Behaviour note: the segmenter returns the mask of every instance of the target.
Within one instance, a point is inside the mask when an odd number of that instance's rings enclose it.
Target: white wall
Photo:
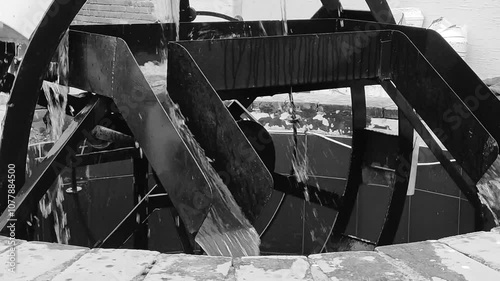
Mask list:
[[[454,24],[467,26],[468,36],[467,56],[466,61],[482,79],[500,76],[500,0],[388,0],[391,8],[415,7],[422,10],[425,18],[424,27],[429,26],[434,19],[444,17]],[[345,8],[356,9],[368,9],[365,0],[344,0],[342,2]]]
[[[238,16],[242,16],[242,9],[244,2],[249,0],[190,0],[190,6],[199,11],[209,11],[221,13],[227,15],[234,17]],[[195,21],[199,22],[227,21],[220,18],[208,16],[197,16]]]
[[[418,7],[423,11],[425,18],[424,26],[428,26],[434,20],[440,17],[444,17],[455,24],[460,25],[467,25],[468,37],[468,47],[466,60],[481,78],[497,77],[500,76],[500,1],[496,0],[420,0],[416,1],[404,0],[400,0],[400,6],[407,6]]]
[[[244,0],[242,7],[244,20],[277,20],[282,18],[281,13],[281,6],[280,4],[281,0]],[[287,19],[309,19],[321,6],[320,0],[286,0],[286,13]]]
[[[276,20],[281,19],[281,8],[280,4],[281,0],[197,0],[190,0],[190,5],[197,10],[215,11],[233,16],[240,15],[245,21],[258,20]],[[287,10],[287,18],[292,19],[309,19],[321,6],[320,0],[286,0]],[[213,20],[203,16],[202,20]]]

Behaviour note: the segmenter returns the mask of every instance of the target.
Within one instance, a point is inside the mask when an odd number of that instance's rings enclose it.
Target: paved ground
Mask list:
[[[500,280],[500,227],[489,232],[478,232],[439,240],[389,246],[376,248],[374,252],[343,252],[303,256],[270,256],[234,258],[182,255],[169,255],[151,251],[116,249],[92,249],[64,245],[16,240],[0,237],[0,280],[90,280],[94,281],[101,280],[143,280],[147,281],[164,280],[312,280],[320,281],[329,280],[430,280],[434,281],[449,280],[489,280],[496,281]],[[9,258],[17,262],[15,272],[11,272]],[[11,246],[13,240],[16,244],[13,252]]]

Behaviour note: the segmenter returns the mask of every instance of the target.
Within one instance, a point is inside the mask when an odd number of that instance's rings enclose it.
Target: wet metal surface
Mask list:
[[[203,174],[179,135],[161,102],[162,97],[155,95],[123,40],[117,38],[76,32],[71,32],[70,37],[70,49],[74,70],[70,79],[71,85],[113,98],[118,109],[127,122],[134,135],[171,198],[189,231],[194,232],[198,230],[206,216],[210,207],[211,191]]]
[[[173,101],[178,104],[187,120],[187,125],[190,129],[201,146],[205,150],[206,156],[212,159],[212,164],[244,211],[251,223],[257,218],[262,208],[268,200],[272,191],[273,183],[272,176],[243,133],[240,129],[231,115],[189,54],[183,47],[176,44],[169,44],[169,69],[171,69],[167,83],[169,93]]]

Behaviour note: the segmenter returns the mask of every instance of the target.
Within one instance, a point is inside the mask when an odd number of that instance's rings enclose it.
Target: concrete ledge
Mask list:
[[[452,248],[484,264],[496,270],[500,271],[500,233],[492,232],[480,232],[474,233],[445,238],[438,241],[446,244]]]
[[[428,280],[500,280],[500,272],[494,270],[486,266],[475,260],[468,257],[446,245],[437,241],[428,241],[422,242],[381,247],[376,250],[388,255],[391,258],[403,263]]]
[[[16,247],[22,243],[26,242],[25,240],[13,239],[8,238],[10,237],[0,236],[0,254],[12,248],[12,247]]]
[[[88,252],[82,256],[59,274],[53,277],[52,280],[64,281],[67,280],[77,281],[98,280],[133,280],[138,277],[146,275],[160,253],[153,251],[130,250],[124,249],[96,249]]]
[[[153,281],[158,280],[229,280],[233,281],[254,280],[433,280],[500,280],[500,233],[496,230],[489,232],[479,232],[446,238],[441,240],[379,247],[374,251],[340,252],[302,256],[264,256],[239,258],[199,256],[181,254],[171,255],[150,251],[119,249],[91,249],[48,243],[19,241],[15,248],[16,272],[10,272],[7,262],[9,261],[10,248],[0,254],[0,261],[5,265],[0,268],[0,280],[135,280]],[[0,242],[10,241],[5,237],[0,237]]]
[[[307,258],[303,256],[262,256],[258,257],[245,257],[236,259],[232,262],[235,270],[235,281],[270,280],[268,281],[276,280],[314,280],[310,271],[310,265]]]
[[[38,277],[45,276],[55,276],[67,267],[87,251],[87,248],[49,243],[35,242],[24,242],[17,246],[14,252],[7,251],[0,254],[0,263],[2,267],[0,270],[0,280],[10,280],[8,281],[18,280],[23,281],[28,280],[32,280]],[[12,258],[16,264],[14,272],[10,271]],[[49,280],[52,278],[42,278],[41,279]]]
[[[219,257],[197,256],[179,254],[181,255],[163,255],[159,256],[157,261],[149,273],[144,280],[147,281],[156,281],[169,280],[173,281],[178,280],[227,280],[230,276],[234,276],[234,270],[232,270],[232,259],[228,257]]]
[[[493,232],[500,233],[500,227],[495,227],[497,228],[493,228],[491,231]]]
[[[315,280],[336,280],[335,278],[342,280],[426,280],[422,277],[391,262],[378,252],[342,252],[340,253],[333,253],[314,255],[309,256],[309,260],[311,264],[311,270]]]

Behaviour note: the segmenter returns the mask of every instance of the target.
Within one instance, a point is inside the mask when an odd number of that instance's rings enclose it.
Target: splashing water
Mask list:
[[[286,6],[286,0],[280,0],[281,13],[283,28],[283,35],[288,35],[288,30]]]
[[[65,118],[65,110],[67,102],[67,97],[64,93],[63,87],[57,84],[44,81],[42,85],[42,88],[46,98],[48,106],[47,107],[49,114],[49,123],[46,125],[50,127],[50,137],[52,141],[55,141],[61,136]]]
[[[314,171],[310,168],[308,154],[308,130],[306,127],[303,131],[304,137],[304,142],[299,142],[298,137],[300,125],[300,118],[299,118],[294,100],[293,88],[290,85],[290,90],[288,94],[289,104],[289,111],[290,117],[289,121],[292,125],[293,133],[293,137],[290,144],[292,148],[292,165],[291,174],[296,178],[297,182],[302,183],[304,187],[303,193],[305,202],[304,209],[308,203],[312,210],[312,215],[307,220],[314,220],[318,222],[318,227],[309,231],[312,242],[316,242],[317,246],[314,252],[321,252],[325,249],[332,231],[334,222],[328,223],[318,215],[318,211],[317,210],[310,201],[310,196],[307,185],[315,185],[319,191],[321,189],[316,178],[309,176],[314,175]],[[289,35],[288,22],[287,24],[286,0],[280,0],[283,34],[285,36]],[[292,70],[290,67],[289,81],[292,81],[293,75]],[[302,215],[305,224],[305,212]],[[318,196],[317,192],[315,195]]]
[[[166,79],[168,71],[168,43],[169,39],[166,35],[168,24],[174,23],[175,29],[175,40],[179,41],[180,17],[180,0],[155,0],[155,5],[158,12],[157,17],[160,24],[161,32],[159,49],[157,50],[160,55],[160,63],[152,62],[148,62],[143,66],[141,66],[141,70],[145,73],[146,78],[162,75],[165,81],[158,82],[160,79],[152,79],[156,84],[161,83],[166,89]]]
[[[56,180],[54,185],[47,192],[42,198],[39,202],[39,208],[43,217],[46,219],[51,215],[53,216],[54,224],[54,231],[56,235],[57,242],[63,244],[68,244],[70,237],[70,231],[67,224],[67,215],[63,208],[64,195],[63,186],[63,181],[60,175]]]
[[[308,176],[307,175],[307,154],[302,155],[298,148],[298,132],[299,120],[296,113],[296,107],[294,102],[293,91],[292,87],[290,86],[289,96],[290,108],[290,122],[292,123],[293,133],[293,142],[292,165],[292,169],[291,173],[296,176],[298,182],[307,183]],[[288,34],[287,16],[286,9],[286,0],[280,0],[281,13],[283,28],[283,35],[287,36]],[[305,197],[307,202],[309,197],[306,188],[305,191]],[[292,78],[292,70],[290,69],[289,77],[291,84]],[[307,147],[304,148],[307,150]]]
[[[297,181],[306,184],[308,179],[308,175],[307,174],[308,170],[307,143],[304,148],[305,153],[301,153],[299,149],[298,138],[298,133],[299,119],[297,118],[296,107],[294,102],[293,91],[292,87],[290,86],[289,96],[290,108],[290,122],[292,123],[293,133],[293,142],[292,165],[292,169],[291,173],[296,177]],[[281,14],[282,18],[283,30],[283,35],[288,35],[288,30],[286,8],[286,0],[280,0]],[[309,200],[309,195],[307,192],[307,188],[305,188],[304,193],[307,202]],[[292,80],[292,70],[290,70],[290,79],[290,83]]]
[[[69,92],[69,87],[68,76],[69,68],[68,49],[69,45],[68,36],[68,32],[66,32],[62,39],[58,48],[58,79],[57,83],[43,82],[42,87],[45,96],[47,100],[47,107],[49,114],[50,124],[51,140],[54,141],[58,139],[62,134],[64,124],[67,101],[67,96]]]
[[[179,41],[179,37],[180,21],[180,0],[166,0],[170,2],[170,7],[171,17],[175,25],[176,31],[176,37],[175,35],[176,41]]]
[[[309,229],[308,233],[311,240],[315,245],[311,253],[322,253],[326,248],[332,233],[335,220],[330,219],[335,216],[328,217],[320,216],[318,209],[323,207],[318,207],[315,203],[311,203],[307,185],[308,186],[315,186],[318,190],[322,190],[316,177],[312,176],[316,174],[310,166],[309,164],[308,151],[308,135],[310,135],[306,127],[304,131],[304,141],[299,141],[294,149],[296,149],[296,155],[292,155],[292,164],[294,176],[298,182],[303,184],[304,204],[304,211],[301,215],[303,220],[304,225],[309,225]],[[290,146],[295,145],[294,140],[290,140]],[[318,194],[316,193],[311,196],[316,196],[319,201]],[[306,209],[310,210],[311,214],[305,211]]]
[[[160,15],[162,32],[160,40],[160,49],[158,50],[161,57],[161,62],[151,61],[144,64],[140,68],[156,96],[161,97],[162,102],[165,107],[170,119],[184,142],[188,147],[207,177],[207,181],[214,192],[219,192],[220,197],[227,200],[217,208],[212,207],[204,222],[196,236],[196,241],[205,251],[209,255],[226,255],[235,256],[258,255],[260,240],[258,234],[248,221],[244,216],[241,210],[220,177],[212,167],[203,150],[186,125],[185,120],[177,104],[172,101],[167,90],[167,79],[168,52],[167,47],[168,39],[165,35],[165,23],[174,22],[176,29],[175,39],[179,40],[179,0],[156,0],[161,1],[161,5],[165,14]],[[223,221],[220,215],[217,211],[222,211],[232,214],[241,224],[237,227],[224,225]]]
[[[68,73],[69,75],[69,60],[68,55],[69,45],[68,30],[62,39],[58,48],[58,79],[57,83],[43,82],[42,87],[45,96],[47,100],[47,107],[49,116],[50,136],[52,141],[57,141],[62,136],[66,113],[67,97],[69,90]],[[62,177],[59,175],[54,185],[42,198],[39,202],[39,207],[43,217],[47,219],[51,213],[54,220],[54,229],[58,243],[69,244],[70,232],[67,223],[67,215],[63,208],[64,194]]]
[[[293,174],[298,182],[302,183],[307,184],[309,176],[312,172],[309,167],[309,161],[307,153],[307,128],[304,132],[305,136],[304,135],[305,139],[303,143],[299,143],[298,138],[295,134],[294,136],[293,143],[294,149],[292,157],[292,168]],[[294,129],[297,130],[297,129],[294,124]],[[303,146],[303,149],[300,147]]]
[[[259,248],[260,240],[258,234],[245,217],[242,211],[237,204],[226,186],[211,165],[209,160],[206,156],[204,151],[196,140],[187,126],[184,118],[178,105],[173,102],[167,92],[165,86],[165,79],[153,71],[160,71],[163,69],[151,64],[147,64],[140,68],[157,96],[162,95],[163,105],[166,109],[169,117],[172,123],[197,162],[200,168],[204,172],[208,184],[213,192],[219,192],[219,196],[224,199],[223,203],[219,202],[211,202],[219,207],[216,208],[212,207],[204,222],[195,238],[197,243],[204,249],[207,255],[216,256],[236,256],[259,255]],[[225,225],[222,213],[228,213],[233,215],[240,224]]]
[[[155,9],[156,13],[156,18],[162,25],[168,23],[174,23],[176,28],[176,37],[175,37],[178,42],[179,37],[180,7],[180,0],[154,0]]]
[[[69,30],[67,30],[61,40],[60,44],[58,48],[58,83],[63,86],[61,89],[61,93],[65,101],[67,101],[67,96],[69,92]]]
[[[166,103],[169,110],[169,116],[185,143],[190,149],[204,173],[211,190],[218,193],[223,202],[213,201],[208,215],[195,238],[195,240],[204,250],[210,256],[255,256],[259,255],[260,238],[257,232],[246,218],[227,187],[211,165],[209,159],[186,125],[185,119],[182,114],[177,104],[173,103],[167,93]],[[232,214],[239,224],[225,225],[223,217],[220,212],[227,212]],[[219,205],[217,208],[213,205]]]
[[[304,131],[304,142],[299,145],[298,136],[298,132],[300,123],[294,101],[294,94],[291,86],[288,95],[290,105],[289,112],[293,130],[293,136],[292,145],[293,149],[292,156],[292,169],[291,174],[293,174],[298,182],[304,184],[303,194],[304,193],[305,204],[310,204],[310,196],[308,191],[307,184],[311,182],[310,175],[314,174],[309,165],[307,137],[308,131],[306,127]],[[319,229],[309,231],[313,242],[317,242],[319,245],[320,253],[325,248],[328,238],[331,234],[331,229],[333,228],[333,224],[327,228],[318,218],[317,210],[313,208],[313,217],[311,218],[320,222]],[[280,0],[281,12],[283,28],[283,35],[287,36],[289,34],[288,29],[286,7],[286,0]],[[316,179],[314,179],[314,184],[319,191],[320,187]],[[290,81],[292,81],[292,73],[290,69]],[[325,240],[323,235],[327,235]]]

